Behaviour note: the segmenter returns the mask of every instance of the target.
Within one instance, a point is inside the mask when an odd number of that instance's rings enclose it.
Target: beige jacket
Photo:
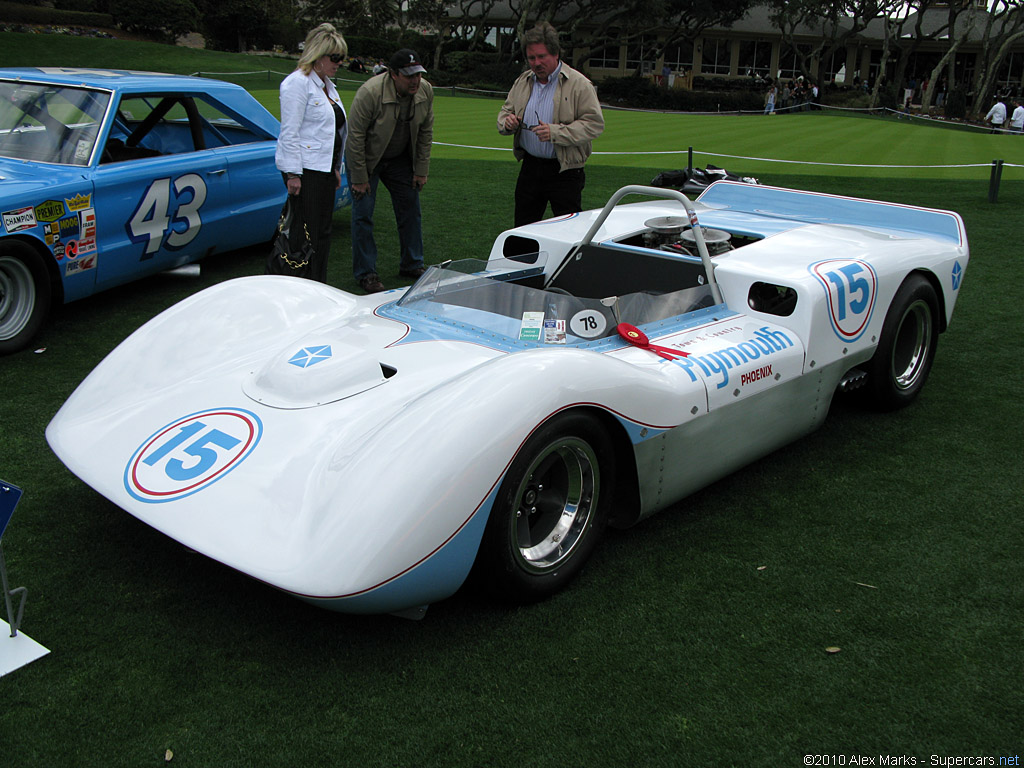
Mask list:
[[[551,129],[551,138],[561,171],[583,167],[592,150],[592,140],[604,131],[604,119],[596,91],[592,83],[583,75],[569,66],[563,60],[558,76]],[[506,100],[499,113],[497,124],[499,133],[503,135],[514,134],[514,153],[517,159],[522,159],[525,153],[519,144],[518,134],[521,129],[523,117],[532,89],[534,77],[533,72],[527,71],[518,77],[511,88]],[[504,128],[504,120],[510,113],[520,118],[520,128],[513,132]]]
[[[346,168],[351,185],[368,183],[373,171],[379,163],[395,129],[399,111],[399,98],[389,71],[369,79],[358,89],[348,114],[348,134],[346,146]],[[413,99],[413,112],[409,127],[414,176],[428,176],[433,133],[433,87],[423,79]]]

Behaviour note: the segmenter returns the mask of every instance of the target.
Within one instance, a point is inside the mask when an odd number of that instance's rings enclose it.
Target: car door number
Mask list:
[[[126,227],[133,243],[146,243],[140,260],[152,258],[162,245],[174,250],[184,247],[199,234],[202,224],[200,210],[207,197],[207,188],[203,178],[194,172],[180,176],[173,181],[173,197],[170,177],[154,180],[147,189]],[[185,228],[175,227],[182,222]]]

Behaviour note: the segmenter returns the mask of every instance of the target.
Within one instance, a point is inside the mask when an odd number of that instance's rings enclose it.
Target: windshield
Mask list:
[[[101,125],[111,94],[102,91],[41,84],[29,84],[11,81],[0,81],[0,156],[16,159],[81,166],[89,165]]]
[[[545,253],[515,259],[464,260],[431,267],[397,304],[402,308],[417,311],[460,326],[468,325],[487,332],[518,340],[549,344],[574,344],[616,335],[618,322],[639,326],[681,315],[713,304],[709,286],[703,285],[669,293],[646,292],[604,297],[600,299],[575,297],[559,289],[543,289]]]

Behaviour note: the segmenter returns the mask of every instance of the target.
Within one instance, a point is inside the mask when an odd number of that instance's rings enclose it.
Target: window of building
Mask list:
[[[607,46],[600,49],[594,48],[588,62],[589,68],[599,68],[618,69],[620,65],[620,45],[616,40],[612,39],[607,41]]]
[[[772,46],[769,42],[750,40],[739,40],[739,74],[749,77],[759,76],[764,77],[770,76]]]
[[[834,80],[837,74],[845,67],[847,55],[845,48],[832,52],[823,63],[822,75],[826,82]]]
[[[730,41],[724,39],[704,38],[702,47],[701,62],[701,73],[707,75],[729,75],[731,70]]]
[[[664,55],[664,62],[674,71],[687,71],[692,69],[693,65],[693,56],[694,46],[692,41],[684,41],[666,48]]]
[[[648,74],[653,71],[657,52],[655,40],[648,36],[642,36],[628,47],[625,65],[627,72],[639,71],[644,74]]]
[[[795,47],[784,44],[780,52],[778,78],[784,80],[793,79],[803,74],[801,65],[800,52],[807,56],[810,52],[810,46],[799,46]]]
[[[1024,76],[1024,53],[1019,51],[1015,52],[1010,51],[1006,56],[999,70],[996,81],[997,88],[1001,90],[1010,89],[1016,89],[1020,87]]]

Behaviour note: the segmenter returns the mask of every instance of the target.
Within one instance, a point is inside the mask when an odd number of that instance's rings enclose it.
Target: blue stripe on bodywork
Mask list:
[[[720,211],[729,210],[807,223],[857,226],[873,230],[887,230],[913,236],[923,236],[951,241],[958,246],[963,244],[963,235],[959,219],[953,212],[869,200],[740,183],[718,182],[709,187],[699,196],[698,201]],[[707,225],[715,218],[711,212],[701,212],[701,223]]]
[[[517,352],[540,348],[549,349],[565,348],[590,350],[605,353],[630,346],[616,334],[599,339],[559,345],[516,339],[469,324],[403,307],[394,303],[381,306],[376,312],[379,316],[401,322],[409,326],[409,332],[397,344],[427,341],[461,341],[475,343],[502,352]],[[652,340],[670,333],[675,333],[709,321],[723,319],[738,314],[722,304],[640,326]]]
[[[622,426],[626,432],[632,444],[636,445],[656,437],[670,430],[667,428],[660,428],[636,423],[617,413],[612,414]]]
[[[495,483],[491,492],[469,520],[449,541],[419,564],[380,586],[356,595],[327,598],[300,595],[296,596],[320,607],[351,613],[374,614],[394,612],[418,606],[424,606],[450,596],[460,588],[469,574],[476,557],[484,531],[503,478]]]

